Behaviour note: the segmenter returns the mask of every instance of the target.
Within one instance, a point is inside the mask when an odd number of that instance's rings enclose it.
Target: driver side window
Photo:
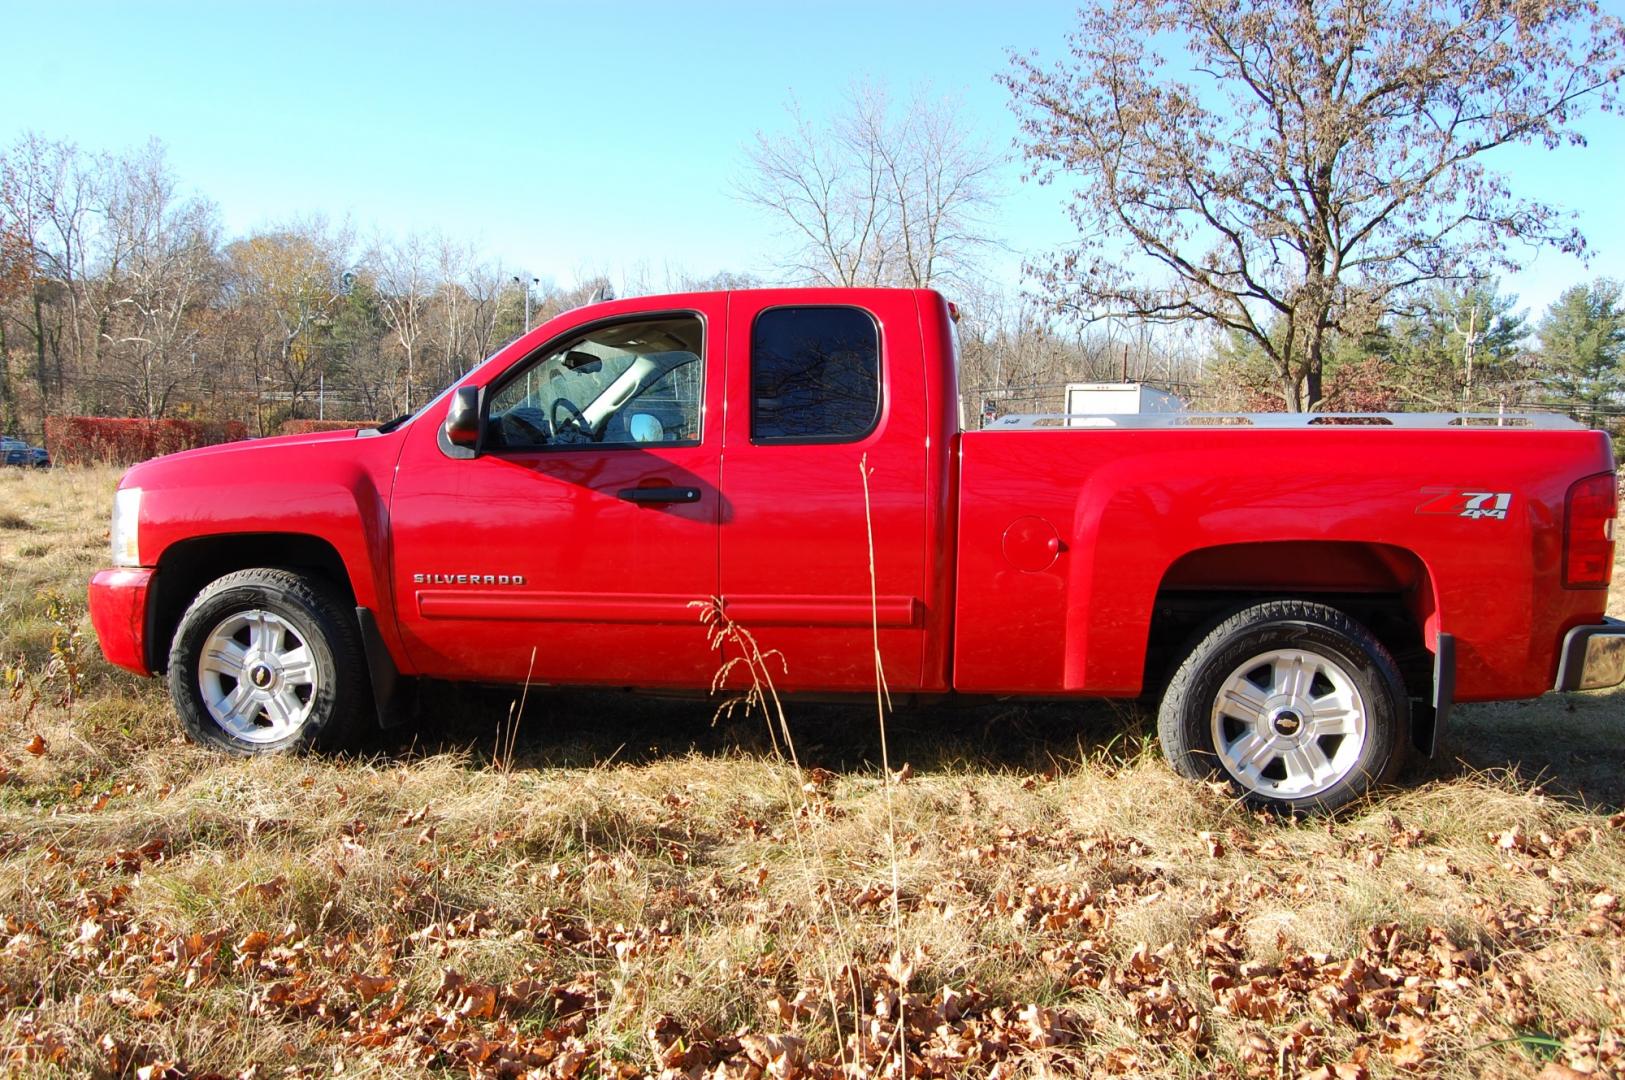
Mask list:
[[[493,450],[518,450],[591,445],[630,446],[648,443],[696,445],[700,440],[700,403],[703,384],[703,327],[697,316],[683,315],[612,323],[587,332],[527,362],[501,384],[489,401],[485,444]]]

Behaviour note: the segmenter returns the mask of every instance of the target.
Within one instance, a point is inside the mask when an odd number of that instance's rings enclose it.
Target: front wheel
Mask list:
[[[1249,804],[1294,812],[1335,810],[1363,796],[1398,770],[1408,729],[1408,700],[1393,658],[1369,630],[1337,609],[1309,602],[1275,601],[1249,607],[1221,621],[1198,642],[1177,670],[1160,705],[1158,728],[1165,756],[1176,771],[1193,778],[1222,777]]]
[[[366,669],[355,621],[344,605],[323,583],[288,571],[260,567],[226,575],[203,589],[183,615],[173,640],[167,672],[171,696],[186,732],[194,741],[236,754],[274,753],[309,748],[336,749],[351,745],[361,732],[368,696]]]

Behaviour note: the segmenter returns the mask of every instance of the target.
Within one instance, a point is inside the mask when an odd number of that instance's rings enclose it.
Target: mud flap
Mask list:
[[[400,726],[408,717],[408,711],[403,707],[406,685],[410,681],[401,676],[383,640],[374,616],[369,608],[358,606],[356,612],[369,674],[379,727],[384,730]]]
[[[1412,740],[1414,748],[1425,757],[1433,758],[1445,742],[1450,714],[1453,710],[1456,670],[1454,636],[1447,633],[1438,633],[1434,660],[1431,700],[1413,717]]]

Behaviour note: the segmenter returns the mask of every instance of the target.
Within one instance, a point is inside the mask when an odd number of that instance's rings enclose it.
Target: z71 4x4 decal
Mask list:
[[[1417,514],[1444,515],[1476,519],[1490,518],[1505,521],[1512,501],[1512,493],[1436,488],[1425,488],[1422,493],[1430,497],[1416,509]]]

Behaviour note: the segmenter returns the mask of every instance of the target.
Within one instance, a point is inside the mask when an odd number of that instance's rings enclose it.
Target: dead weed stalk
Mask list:
[[[499,724],[493,752],[493,764],[497,771],[506,774],[511,774],[520,721],[523,715],[534,670],[537,649],[533,646],[520,698],[510,704],[505,723]]]
[[[782,672],[789,669],[779,649],[762,650],[752,632],[729,616],[720,596],[692,603],[708,633],[711,648],[725,656],[711,682],[713,693],[723,691],[734,672],[743,672],[744,686],[718,706],[716,718],[731,716],[736,709],[764,714],[776,759],[789,764],[793,781],[786,801],[794,807],[789,830],[802,868],[811,870],[814,880],[809,889],[810,932],[818,933],[817,910],[826,908],[842,965],[835,967],[827,950],[818,949],[833,1023],[845,1065],[845,1042],[840,1036],[840,997],[836,986],[845,982],[845,992],[860,1004],[862,991],[857,954],[837,901],[834,877],[830,871],[817,822],[818,812],[809,795],[819,786],[810,780],[800,761],[791,728],[773,678],[770,662],[777,662]],[[861,1007],[853,1016],[853,1039],[861,1038]]]
[[[891,902],[893,929],[893,949],[889,970],[897,981],[900,1000],[906,999],[912,968],[903,958],[902,921],[900,891],[900,870],[897,855],[894,789],[903,777],[893,773],[890,762],[886,718],[890,702],[878,629],[878,591],[869,478],[872,472],[865,453],[860,459],[859,471],[863,489],[867,546],[867,558],[871,600],[871,628],[876,691],[877,718],[887,821],[887,842],[891,881]],[[896,1027],[901,1075],[908,1076],[906,1036],[906,1024]]]

